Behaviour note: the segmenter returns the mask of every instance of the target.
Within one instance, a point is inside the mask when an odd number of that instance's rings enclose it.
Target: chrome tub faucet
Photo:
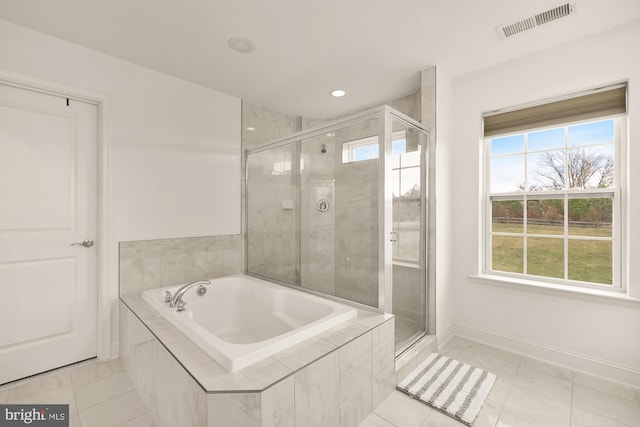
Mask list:
[[[199,296],[203,296],[207,291],[204,285],[210,285],[212,281],[208,280],[198,281],[186,284],[179,288],[173,296],[169,291],[165,291],[165,302],[168,302],[170,308],[176,308],[176,311],[183,311],[185,306],[186,302],[182,300],[183,297],[186,292],[193,287],[198,286],[197,293]]]

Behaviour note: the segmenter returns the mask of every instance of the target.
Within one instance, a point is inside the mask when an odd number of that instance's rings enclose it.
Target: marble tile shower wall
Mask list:
[[[336,295],[340,297],[371,306],[378,307],[378,282],[379,260],[378,254],[379,190],[379,178],[378,163],[376,159],[343,164],[340,154],[336,159],[335,187],[336,213],[335,229],[336,233],[335,266]],[[336,146],[341,151],[342,143],[377,135],[379,131],[379,123],[376,118],[335,132]]]
[[[336,242],[335,227],[335,157],[338,150],[331,136],[322,135],[317,137],[305,139],[301,146],[301,161],[305,165],[300,178],[301,184],[301,286],[331,295],[336,295],[335,280],[335,258],[334,254]],[[323,212],[318,209],[317,204],[322,199],[327,200],[329,204],[329,209]]]
[[[246,229],[248,233],[247,271],[273,279],[289,283],[299,283],[298,250],[297,246],[298,238],[296,228],[297,200],[297,176],[294,172],[296,151],[294,146],[286,146],[254,154],[248,159],[247,204]]]
[[[336,179],[336,237],[335,264],[336,296],[371,306],[378,307],[378,275],[379,267],[378,246],[378,162],[373,160],[342,165],[337,168]]]
[[[264,152],[253,156],[249,167],[250,183],[243,175],[242,200],[248,202],[247,209],[243,209],[243,230],[248,233],[247,264],[248,271],[278,280],[294,283],[299,283],[298,257],[296,241],[297,237],[294,224],[292,225],[295,200],[293,192],[293,178],[292,171],[295,151],[282,150],[274,153]],[[301,117],[289,116],[242,100],[242,150],[253,148],[293,134],[301,129]],[[245,160],[243,155],[241,170],[245,170]],[[247,190],[252,195],[247,198]]]
[[[193,281],[242,273],[242,235],[227,235],[217,236],[122,242],[120,244],[120,295],[138,293],[148,289]]]
[[[393,313],[398,317],[405,319],[418,325],[422,322],[424,314],[422,305],[425,300],[425,290],[422,284],[422,280],[423,270],[418,268],[400,265],[393,265],[393,281],[394,285],[393,294]]]
[[[378,133],[378,120],[373,121],[339,130],[332,135],[306,139],[302,142],[299,165],[293,145],[290,149],[254,155],[249,166],[250,182],[243,185],[243,200],[248,200],[243,229],[248,231],[248,270],[266,277],[298,284],[306,288],[375,306],[378,302],[378,174],[376,161],[370,161],[342,164],[342,143],[374,135]],[[252,148],[321,124],[326,121],[286,115],[243,101],[242,110],[242,149]],[[392,101],[388,104],[415,119],[420,119],[421,92]],[[320,199],[327,199],[331,205],[328,212],[319,212],[315,206]],[[294,217],[300,209],[299,232]],[[295,193],[298,178],[302,189],[299,195]],[[302,173],[297,177],[297,169],[302,165]],[[327,152],[321,153],[323,143]],[[251,195],[245,199],[247,188]]]

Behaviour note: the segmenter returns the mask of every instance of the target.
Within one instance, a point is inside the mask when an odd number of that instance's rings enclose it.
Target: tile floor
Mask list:
[[[144,405],[125,371],[124,365],[119,358],[112,361],[104,362],[88,361],[62,368],[26,379],[0,386],[0,403],[68,403],[70,407],[70,427],[146,427],[153,426]]]
[[[640,427],[640,390],[545,363],[481,344],[454,337],[439,353],[494,372],[499,378],[473,427],[541,426],[580,427]],[[0,403],[70,403],[70,426],[141,427],[154,426],[119,360],[105,362],[90,361],[64,368],[0,387]],[[395,390],[359,427],[453,427],[464,425]]]
[[[551,426],[566,427],[640,427],[640,390],[627,386],[584,374],[474,342],[454,337],[438,352],[447,356],[495,373],[498,378],[479,416],[474,423],[474,427],[514,426],[539,427]],[[395,390],[392,395],[384,401],[359,427],[452,427],[465,425]]]

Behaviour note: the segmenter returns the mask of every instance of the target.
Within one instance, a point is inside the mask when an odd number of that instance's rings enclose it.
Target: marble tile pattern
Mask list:
[[[418,121],[422,120],[421,119],[421,89],[413,93],[402,98],[397,99],[390,102],[387,104],[391,107]]]
[[[251,155],[247,169],[245,155],[242,160],[242,171],[247,170],[247,177],[243,176],[242,199],[246,206],[243,210],[243,228],[247,233],[247,271],[266,277],[294,284],[299,284],[299,252],[294,242],[299,241],[294,214],[299,207],[294,189],[296,176],[292,171],[298,164],[295,146]],[[242,104],[242,133],[241,138],[242,150],[258,147],[288,136],[301,130],[301,117],[283,114],[244,100]]]
[[[297,191],[297,173],[294,173],[297,163],[295,143],[254,154],[248,158],[246,187],[247,195],[246,209],[247,251],[247,270],[252,273],[275,280],[293,284],[299,284],[299,241],[298,228],[296,224],[299,207]]]
[[[340,129],[334,132],[303,140],[301,144],[292,144],[252,155],[247,161],[247,176],[243,187],[247,205],[243,229],[247,231],[247,267],[250,272],[272,279],[302,286],[317,291],[376,307],[378,303],[378,191],[379,183],[378,164],[375,160],[342,164],[342,145],[346,142],[376,135],[379,131],[378,120],[374,119]],[[290,135],[305,128],[319,124],[324,121],[286,115],[243,101],[243,149],[252,148]],[[414,118],[420,118],[421,96],[419,92],[390,102],[393,106]],[[328,212],[317,212],[316,205],[319,199],[327,199],[331,206]]]
[[[335,231],[336,235],[335,256],[335,287],[337,296],[373,307],[378,307],[379,233],[378,229],[379,219],[378,205],[379,201],[379,178],[378,163],[376,159],[343,164],[339,154],[336,158],[335,179]],[[334,137],[339,147],[346,142],[377,135],[379,130],[377,118],[334,131]]]
[[[284,114],[250,102],[242,99],[241,116],[242,114],[242,150],[253,148],[270,143],[274,141],[288,136],[301,130],[302,122],[302,118],[298,116]]]
[[[301,157],[304,167],[300,175],[300,181],[301,189],[300,193],[301,205],[300,214],[301,286],[305,288],[331,295],[336,295],[335,282],[335,249],[336,241],[335,218],[335,156],[341,155],[331,134],[323,134],[316,137],[303,139],[301,146]],[[329,209],[325,212],[319,211],[317,207],[318,202],[323,199],[329,202]]]
[[[468,359],[476,353],[480,362],[492,359],[507,365],[497,382],[473,427],[495,426],[628,427],[640,426],[640,389],[507,352],[474,342],[455,337],[438,352],[461,359]],[[151,427],[155,425],[140,396],[132,387],[132,381],[122,375],[127,362],[122,358],[105,362],[87,361],[22,380],[0,386],[0,403],[42,403],[70,403],[70,426]],[[339,389],[340,352],[333,351],[330,358],[317,365],[310,364],[268,389],[259,402],[250,394],[239,393],[235,399],[217,400],[208,395],[207,408],[219,406],[224,403],[240,414],[223,423],[221,418],[203,425],[228,426],[298,427],[309,425],[340,426],[338,417],[325,414],[323,407],[337,409],[342,402]],[[373,406],[373,412],[359,423],[359,427],[461,427],[465,425],[394,390],[378,404]],[[289,401],[292,395],[307,402],[306,411],[297,412],[279,402]],[[78,400],[81,393],[85,402],[91,402],[90,406],[81,409]],[[326,396],[330,399],[321,405],[312,396]],[[255,410],[262,407],[262,417],[256,422]],[[518,366],[514,376],[508,375],[514,362]],[[375,340],[373,332],[371,338],[374,346]],[[569,383],[573,391],[566,389]],[[352,359],[345,354],[347,362]]]
[[[0,386],[0,403],[18,404],[33,403],[45,404],[50,403],[69,404],[69,426],[74,427],[112,427],[116,426],[139,427],[151,427],[155,426],[132,382],[126,373],[124,361],[120,359],[103,362],[89,360]]]
[[[425,312],[426,290],[423,284],[423,279],[424,271],[420,268],[409,266],[395,264],[393,267],[393,312],[396,317],[396,326],[395,337],[396,347],[398,350],[412,340],[418,334],[424,332],[423,321],[426,315]]]
[[[412,267],[401,265],[393,265],[393,281],[394,285],[393,292],[393,312],[396,316],[415,323],[420,323],[424,317],[422,304],[426,299],[424,287],[422,285],[422,277],[423,271],[419,268]]]
[[[358,310],[358,317],[338,325],[299,345],[293,346],[266,359],[234,373],[229,373],[146,303],[141,297],[135,296],[123,297],[124,302],[120,302],[120,326],[121,348],[134,347],[136,352],[145,352],[140,358],[142,360],[154,357],[153,352],[157,346],[151,346],[147,343],[161,341],[174,357],[195,377],[202,388],[211,392],[234,391],[262,391],[299,369],[312,363],[326,354],[333,351],[386,322],[393,321],[393,317],[365,310]],[[121,357],[128,370],[133,366],[130,353],[121,349]]]
[[[193,281],[225,276],[242,272],[242,235],[227,235],[203,237],[121,242],[119,246],[120,252],[119,260],[120,264],[120,295],[138,294],[145,290]]]
[[[374,402],[383,401],[395,386],[393,359],[393,316],[358,309],[358,317],[237,372],[229,373],[159,315],[138,296],[125,296],[120,305],[121,364],[126,367],[136,389],[148,408],[149,417],[159,426],[179,425],[186,426],[207,425],[252,426],[335,425],[356,426],[371,412]]]
[[[568,368],[519,355],[472,341],[454,337],[437,352],[477,366],[485,367],[498,374],[498,379],[473,427],[510,427],[514,426],[553,427],[640,427],[640,389],[616,382],[574,371]],[[390,427],[429,427],[442,426],[461,427],[465,425],[412,399],[399,391],[395,391],[372,411],[359,427],[385,426]]]
[[[372,409],[372,388],[373,378],[371,349],[372,345],[372,333],[370,332],[347,344],[339,350],[339,394],[340,399],[339,410],[339,425],[345,427],[355,427],[368,416]]]

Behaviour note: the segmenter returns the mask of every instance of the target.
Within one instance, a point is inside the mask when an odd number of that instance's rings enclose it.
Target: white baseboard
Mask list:
[[[450,328],[451,332],[447,340],[454,336],[477,341],[529,357],[542,360],[574,370],[597,376],[636,387],[640,387],[640,369],[630,366],[596,358],[591,356],[569,351],[542,343],[515,337],[508,336],[493,332],[459,324],[455,324]],[[439,339],[439,347],[443,346],[446,341],[441,344]]]
[[[454,335],[455,334],[455,330],[454,325],[450,325],[450,326],[443,331],[444,332],[438,333],[436,334],[437,340],[437,348],[439,349],[445,346],[448,342]]]

